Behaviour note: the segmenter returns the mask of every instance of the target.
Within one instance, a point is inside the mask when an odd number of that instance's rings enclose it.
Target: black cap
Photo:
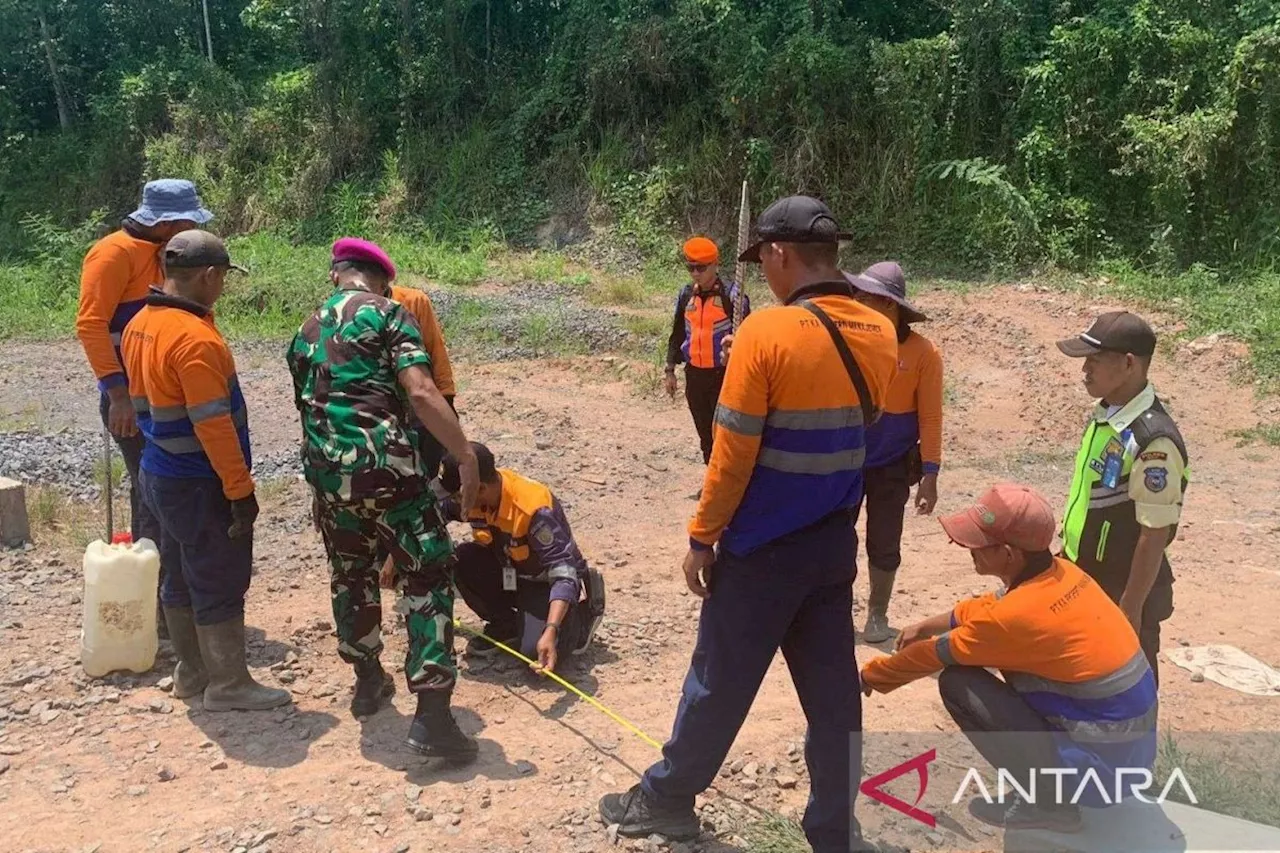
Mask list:
[[[739,255],[739,261],[760,263],[760,247],[764,242],[806,243],[837,243],[851,238],[851,234],[840,231],[832,212],[823,202],[808,196],[791,196],[776,201],[761,213],[756,222],[754,243]],[[821,220],[829,220],[836,228],[834,238],[830,232],[815,234],[815,227]]]
[[[1147,358],[1154,354],[1156,346],[1156,335],[1147,322],[1137,315],[1126,311],[1116,311],[1101,315],[1088,330],[1073,338],[1060,341],[1056,344],[1062,353],[1073,358],[1085,357],[1104,351],[1131,354]]]
[[[167,242],[164,251],[164,262],[167,267],[183,268],[224,267],[242,272],[248,272],[244,268],[231,262],[228,252],[222,240],[207,231],[193,229],[178,233]]]

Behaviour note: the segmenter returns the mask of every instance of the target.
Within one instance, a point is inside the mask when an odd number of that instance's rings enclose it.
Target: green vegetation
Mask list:
[[[796,190],[820,191],[855,233],[861,249],[980,270],[1047,261],[1073,267],[1116,258],[1169,271],[1204,263],[1225,270],[1266,268],[1280,256],[1280,77],[1280,8],[1275,3],[1173,0],[968,0],[847,3],[836,0],[607,0],[362,3],[354,0],[209,0],[210,46],[198,6],[183,0],[3,2],[0,23],[14,47],[0,57],[0,254],[27,255],[22,217],[39,213],[66,227],[101,209],[112,219],[130,209],[145,176],[186,175],[198,182],[224,234],[273,229],[293,242],[322,244],[336,233],[423,227],[447,237],[479,231],[519,241],[539,236],[554,244],[604,222],[643,251],[671,255],[673,234],[692,228],[730,236],[740,182],[749,179],[756,203]]]
[[[566,0],[557,3],[465,0],[371,4],[345,0],[208,0],[210,46],[199,7],[183,0],[0,2],[0,24],[13,46],[0,59],[0,337],[64,334],[70,329],[80,257],[90,240],[133,207],[144,178],[191,177],[254,275],[234,285],[220,313],[234,334],[273,335],[289,329],[324,289],[324,246],[339,233],[378,237],[411,275],[456,288],[493,278],[581,287],[596,305],[654,309],[672,285],[670,263],[680,234],[700,229],[732,245],[740,181],[749,180],[756,211],[772,197],[799,190],[821,193],[852,232],[859,259],[891,255],[951,280],[1055,267],[1106,274],[1122,294],[1179,311],[1195,333],[1227,331],[1251,343],[1260,374],[1280,376],[1280,78],[1280,5],[1264,2],[1117,0],[967,0],[846,3],[835,0]],[[627,264],[600,270],[555,250],[508,255],[503,245],[567,246],[595,231],[628,255]],[[526,338],[555,339],[530,318]]]
[[[770,814],[747,827],[745,834],[747,849],[753,853],[803,853],[811,849],[800,826],[795,822],[775,814]]]
[[[1192,789],[1200,808],[1271,826],[1280,826],[1280,783],[1272,770],[1275,765],[1275,747],[1264,735],[1257,746],[1263,754],[1249,751],[1248,746],[1242,743],[1234,755],[1209,754],[1204,750],[1196,751],[1185,749],[1170,734],[1166,734],[1160,744],[1154,773],[1160,791],[1174,768],[1181,768]],[[1186,802],[1182,787],[1175,783],[1169,791],[1171,799]],[[1265,759],[1265,753],[1272,753],[1271,760]]]
[[[1243,446],[1251,444],[1262,444],[1280,448],[1280,424],[1261,424],[1251,428],[1235,431],[1231,435],[1239,440],[1238,446]]]

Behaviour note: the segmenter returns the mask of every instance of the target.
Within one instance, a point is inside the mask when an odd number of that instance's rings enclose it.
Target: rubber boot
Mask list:
[[[472,760],[478,755],[478,743],[462,732],[450,710],[451,690],[426,690],[418,693],[418,704],[407,739],[408,746],[421,755],[463,762]]]
[[[265,710],[288,704],[292,697],[287,690],[266,687],[257,683],[249,673],[246,661],[244,617],[240,615],[232,619],[209,626],[196,626],[202,657],[209,675],[209,684],[204,693],[204,707],[206,711],[219,712],[238,710]]]
[[[377,658],[355,663],[356,682],[350,708],[354,717],[368,717],[376,713],[395,692],[395,682],[385,671]]]
[[[202,693],[208,684],[208,675],[201,653],[193,611],[191,607],[165,607],[163,611],[163,619],[177,661],[172,675],[173,683],[172,695],[176,698],[185,699]]]
[[[887,617],[887,609],[896,577],[896,571],[884,571],[873,566],[869,568],[870,584],[870,593],[868,597],[868,615],[863,634],[864,641],[870,643],[879,643],[891,638],[892,634]]]

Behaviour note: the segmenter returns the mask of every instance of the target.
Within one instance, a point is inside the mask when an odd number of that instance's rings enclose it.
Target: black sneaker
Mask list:
[[[1073,833],[1079,831],[1083,825],[1079,806],[1069,804],[1037,805],[1028,803],[1016,794],[1010,802],[989,802],[982,798],[973,798],[967,807],[971,815],[986,824],[1008,830],[1044,830],[1062,833]]]
[[[357,678],[350,707],[351,713],[356,717],[368,717],[376,713],[395,692],[395,684],[393,679],[383,668],[378,659],[356,663],[355,668]]]
[[[605,795],[600,801],[599,810],[602,820],[609,825],[618,824],[618,835],[629,837],[645,837],[656,834],[674,841],[685,841],[695,839],[700,833],[699,821],[692,807],[685,809],[665,807],[654,803],[638,783],[625,793]]]
[[[473,635],[468,640],[465,647],[465,652],[468,657],[491,657],[502,653],[502,650],[485,638]],[[485,626],[484,634],[511,648],[518,647],[520,638],[515,633],[502,630],[496,630],[491,626]]]
[[[453,762],[464,763],[475,759],[478,754],[479,747],[477,742],[462,732],[450,710],[451,693],[444,691],[425,691],[418,693],[418,706],[407,737],[407,744],[412,750],[426,757],[447,759]]]

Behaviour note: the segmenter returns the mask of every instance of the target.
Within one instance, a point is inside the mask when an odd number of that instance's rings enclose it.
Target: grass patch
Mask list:
[[[1237,439],[1237,446],[1241,447],[1252,444],[1261,444],[1280,448],[1280,424],[1261,424],[1250,428],[1232,431],[1230,435]]]
[[[948,373],[944,374],[943,391],[943,402],[945,407],[949,408],[954,406],[958,403],[959,397],[958,384],[953,374]]]
[[[1125,263],[1114,263],[1103,266],[1107,285],[1121,294],[1174,312],[1188,324],[1188,333],[1197,336],[1223,331],[1250,345],[1252,366],[1257,376],[1271,386],[1280,381],[1280,271],[1222,272],[1197,263],[1185,272],[1172,275],[1146,271]]]
[[[232,273],[217,308],[219,327],[232,338],[279,338],[291,336],[302,322],[330,293],[329,245],[297,244],[268,231],[228,240],[232,259],[250,269],[247,275]],[[23,264],[0,264],[0,339],[20,338],[41,339],[72,336],[79,293],[79,266],[89,247],[88,241],[59,247],[60,254]],[[445,242],[428,233],[405,233],[381,238],[381,244],[389,251],[405,280],[423,279],[448,286],[467,286],[485,279],[498,244],[484,232]]]
[[[113,448],[111,459],[111,485],[113,490],[118,489],[124,482],[126,467],[123,460]],[[93,482],[99,485],[104,482],[105,462],[100,458],[95,461],[93,468]]]
[[[88,503],[69,498],[65,492],[55,487],[30,485],[26,489],[26,500],[32,538],[39,546],[83,551],[91,541],[105,538],[105,514],[100,502]],[[129,501],[116,499],[114,526],[117,531],[128,531],[130,524]]]
[[[504,281],[516,283],[529,281],[577,286],[585,286],[591,284],[593,278],[590,271],[573,262],[563,254],[558,252],[535,251],[528,253],[512,253],[498,264],[498,274]]]
[[[806,853],[811,849],[799,824],[775,814],[770,814],[763,819],[748,826],[744,832],[744,838],[751,853]]]
[[[635,277],[610,277],[589,292],[588,299],[592,304],[599,305],[622,306],[638,306],[647,301],[649,295],[646,290],[642,279]]]
[[[1252,754],[1239,754],[1226,759],[1220,755],[1207,755],[1185,750],[1176,742],[1171,734],[1166,733],[1159,747],[1155,770],[1160,790],[1174,768],[1181,768],[1197,799],[1200,808],[1271,826],[1280,826],[1280,781],[1273,772],[1267,770],[1275,765]],[[1182,786],[1175,783],[1170,790],[1170,798],[1186,803]]]

